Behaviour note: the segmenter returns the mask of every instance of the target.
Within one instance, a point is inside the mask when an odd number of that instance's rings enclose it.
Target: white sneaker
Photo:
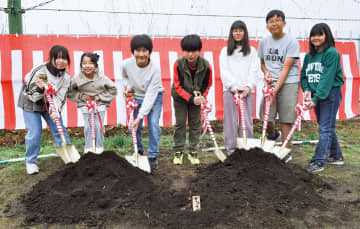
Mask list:
[[[26,170],[29,175],[38,173],[39,171],[39,170],[38,166],[34,163],[26,163]]]
[[[91,152],[93,151],[92,148],[84,148],[84,154],[88,154],[86,153]]]
[[[96,151],[95,154],[101,154],[104,150],[104,148],[102,147],[96,147]]]

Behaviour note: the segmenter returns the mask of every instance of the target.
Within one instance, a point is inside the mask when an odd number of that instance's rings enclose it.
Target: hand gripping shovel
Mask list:
[[[244,103],[244,99],[240,93],[235,93],[234,98],[234,103],[238,105],[239,115],[239,125],[241,121],[242,131],[242,138],[237,138],[237,144],[239,149],[244,149],[248,150],[251,148],[260,147],[260,143],[259,139],[247,138],[246,131],[245,120]]]
[[[265,109],[264,120],[263,125],[262,134],[260,138],[260,145],[262,149],[266,152],[272,152],[275,145],[275,141],[269,140],[266,137],[266,133],[268,122],[269,115],[270,111],[271,102],[270,97],[272,94],[273,90],[272,86],[269,85],[263,88],[263,92],[265,103]]]
[[[92,138],[92,152],[95,154],[102,154],[103,151],[102,148],[97,148],[96,146],[95,127],[95,110],[97,113],[101,128],[101,132],[103,132],[104,131],[100,114],[97,109],[96,107],[97,103],[95,100],[91,100],[91,99],[87,101],[87,105],[86,106],[91,113],[91,118],[90,122]]]
[[[56,91],[54,86],[52,84],[48,83],[45,87],[45,93],[51,109],[56,114],[55,123],[62,140],[62,144],[60,147],[56,147],[57,152],[61,158],[65,163],[66,164],[71,162],[75,163],[76,162],[80,159],[80,155],[73,144],[67,144],[66,141],[63,129],[62,128],[59,118],[59,113],[56,108],[53,100],[51,95],[56,95]]]
[[[289,142],[295,131],[297,127],[299,127],[302,117],[303,113],[308,109],[308,104],[306,103],[304,104],[298,104],[296,107],[297,117],[289,133],[281,147],[274,147],[272,153],[274,154],[281,160],[287,156],[290,153],[291,149],[287,148],[286,147],[287,143]]]
[[[134,154],[132,155],[125,155],[125,159],[131,164],[135,167],[137,167],[146,172],[150,173],[151,171],[150,164],[147,156],[145,156],[139,155],[138,151],[136,134],[136,130],[133,128],[131,129],[132,133],[132,137],[134,149]],[[126,104],[127,102],[127,107],[130,111],[129,123],[127,124],[130,126],[132,125],[133,121],[134,110],[136,109],[137,105],[136,101],[132,98],[128,99],[127,98]]]
[[[215,146],[215,150],[214,152],[218,159],[222,162],[226,159],[226,155],[220,150],[217,144],[216,139],[208,118],[208,113],[212,112],[211,111],[211,107],[208,103],[205,105],[204,106],[203,103],[201,108],[204,118],[204,127],[203,136],[208,128],[211,139],[213,142]]]

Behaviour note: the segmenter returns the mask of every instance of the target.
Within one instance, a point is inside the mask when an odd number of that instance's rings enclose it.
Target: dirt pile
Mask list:
[[[32,191],[23,197],[23,202],[26,208],[26,216],[25,221],[28,223],[62,223],[69,224],[83,222],[92,225],[101,224],[106,221],[111,220],[118,220],[118,217],[124,216],[138,206],[138,201],[144,201],[154,188],[154,186],[147,175],[139,169],[133,167],[125,160],[116,155],[114,152],[108,151],[101,155],[87,154],[80,159],[77,163],[68,165],[63,169],[50,176],[33,187]]]
[[[270,154],[265,153],[259,149],[254,149],[250,151],[238,150],[223,163],[217,163],[198,169],[194,179],[182,190],[174,190],[169,187],[172,182],[164,171],[149,175],[133,167],[113,152],[106,152],[102,155],[88,154],[75,164],[66,166],[61,170],[34,186],[32,191],[23,196],[26,217],[25,222],[29,224],[40,223],[62,223],[67,224],[83,222],[92,225],[101,225],[107,222],[117,223],[132,222],[136,225],[147,225],[151,228],[210,228],[217,225],[223,228],[255,227],[282,228],[291,228],[293,218],[301,219],[309,209],[316,209],[320,210],[326,208],[326,201],[317,194],[320,190],[332,188],[328,185],[295,165],[284,164]],[[199,195],[201,199],[201,211],[192,213],[190,201],[192,195]],[[174,169],[172,165],[165,169]]]

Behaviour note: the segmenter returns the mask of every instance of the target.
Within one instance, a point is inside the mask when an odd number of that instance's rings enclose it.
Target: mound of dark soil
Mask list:
[[[147,174],[132,166],[125,160],[116,155],[114,152],[108,151],[101,155],[97,155],[89,153],[82,157],[77,163],[68,165],[63,169],[50,176],[33,187],[32,191],[23,196],[23,202],[26,208],[26,216],[25,221],[28,223],[60,223],[69,224],[83,222],[91,225],[100,224],[109,220],[117,220],[128,213],[130,213],[132,208],[137,208],[140,200],[142,201],[150,195],[154,187]]]
[[[23,202],[25,207],[26,223],[60,223],[69,224],[83,222],[92,225],[101,225],[105,223],[113,223],[132,222],[136,225],[147,225],[151,228],[211,228],[217,226],[224,228],[254,227],[279,228],[292,228],[292,218],[301,219],[311,209],[321,210],[326,208],[326,201],[318,195],[319,190],[332,188],[329,185],[295,165],[284,164],[272,155],[265,153],[259,149],[254,149],[250,151],[238,150],[223,163],[217,163],[198,169],[195,177],[184,190],[174,190],[170,188],[171,181],[165,170],[158,172],[153,175],[149,175],[132,166],[113,152],[106,152],[101,155],[86,154],[78,163],[66,166],[61,170],[35,185],[32,191],[24,195]],[[191,212],[191,199],[192,195],[199,195],[201,199],[201,211]],[[171,165],[165,169],[171,170],[175,168]]]

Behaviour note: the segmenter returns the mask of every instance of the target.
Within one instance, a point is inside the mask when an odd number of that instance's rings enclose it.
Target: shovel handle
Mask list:
[[[52,98],[50,94],[46,93],[47,98],[50,106],[51,110],[56,113],[55,122],[57,128],[60,135],[60,136],[64,136],[64,132],[60,122],[59,116],[59,112],[58,114],[56,107]]]
[[[94,116],[95,109],[93,108],[91,111],[91,125],[92,141],[92,145],[94,153],[95,153],[96,149],[95,142],[95,122],[94,118],[95,114]]]
[[[245,145],[247,145],[247,138],[246,134],[245,119],[244,104],[244,100],[242,96],[240,96],[239,103],[240,111],[240,115],[239,113],[240,117],[241,123],[243,135],[243,140]]]
[[[263,130],[262,135],[264,139],[266,133],[268,122],[269,115],[270,111],[270,106],[271,104],[270,99],[271,98],[267,97],[265,99],[265,112],[264,117]]]

